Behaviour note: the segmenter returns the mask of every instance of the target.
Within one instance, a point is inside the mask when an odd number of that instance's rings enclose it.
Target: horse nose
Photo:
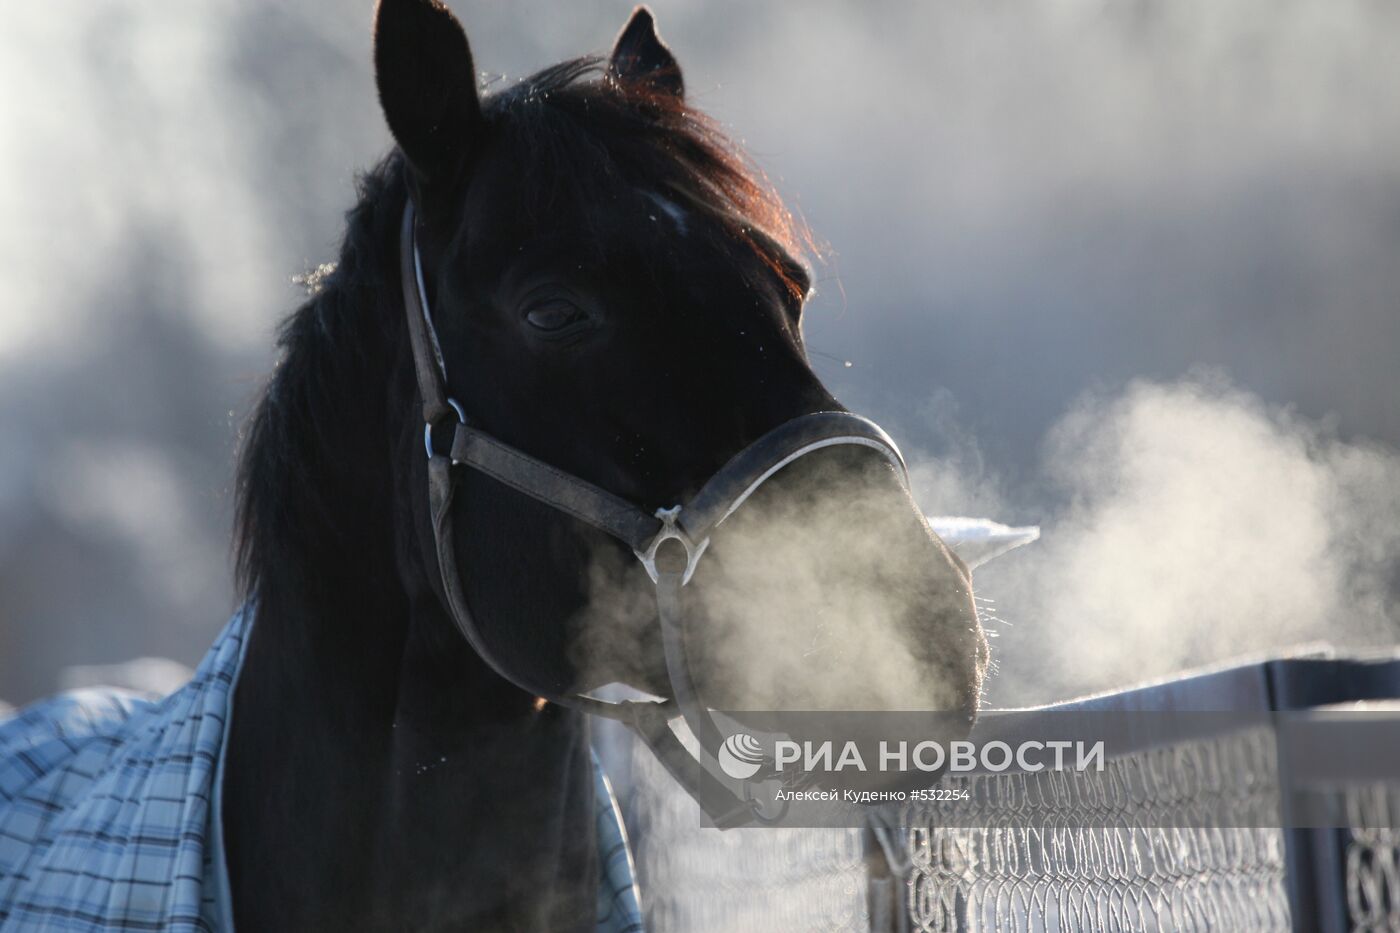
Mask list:
[[[904,485],[901,471],[879,452],[851,444],[820,449],[780,469],[716,530],[688,594],[705,618],[696,639],[697,671],[713,706],[724,709],[932,709],[974,713],[987,654],[965,573],[925,523]]]

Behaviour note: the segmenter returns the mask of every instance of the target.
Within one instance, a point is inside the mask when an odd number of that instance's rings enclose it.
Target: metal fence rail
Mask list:
[[[615,745],[608,755],[624,805],[650,928],[656,931],[834,930],[943,931],[1316,931],[1320,933],[1400,931],[1400,831],[1400,779],[1338,784],[1334,790],[1350,825],[1333,829],[1192,829],[1191,810],[1275,812],[1287,798],[1288,775],[1279,769],[1276,736],[1266,728],[1131,749],[1108,759],[1102,795],[1079,793],[1071,819],[1049,785],[1056,775],[978,775],[959,778],[986,807],[986,818],[952,827],[927,822],[860,829],[702,829],[699,809],[642,750]],[[1400,657],[1368,660],[1313,657],[1264,660],[1042,708],[1047,716],[1074,710],[1294,710],[1400,698]],[[1111,816],[1145,802],[1156,815],[1178,816],[1147,825]],[[1083,817],[1096,808],[1105,825],[1087,828]]]

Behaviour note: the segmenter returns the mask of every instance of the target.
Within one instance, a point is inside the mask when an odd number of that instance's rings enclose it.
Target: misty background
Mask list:
[[[888,427],[909,455],[926,511],[1043,526],[1042,540],[977,572],[978,593],[995,601],[991,704],[1048,702],[1221,659],[1320,639],[1352,647],[1400,642],[1396,604],[1400,522],[1400,60],[1394,53],[1400,7],[1390,3],[1185,0],[709,3],[654,0],[660,28],[683,66],[691,99],[740,138],[828,248],[805,326],[816,369],[840,399]],[[273,358],[272,330],[303,296],[292,277],[334,257],[355,174],[389,149],[370,70],[370,0],[59,1],[10,10],[0,44],[0,660],[0,697],[16,704],[61,687],[63,669],[156,655],[193,665],[233,608],[228,544],[237,431]],[[568,57],[607,49],[632,8],[630,2],[454,2],[490,85]]]

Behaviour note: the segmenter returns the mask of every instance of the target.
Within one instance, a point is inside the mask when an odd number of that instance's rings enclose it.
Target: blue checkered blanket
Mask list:
[[[33,704],[0,724],[0,933],[21,930],[233,930],[220,823],[219,795],[233,689],[253,615],[244,609],[231,618],[186,686],[157,702],[110,689],[76,691]],[[624,933],[642,930],[630,855],[606,778],[594,760],[598,838],[601,866],[597,930]]]

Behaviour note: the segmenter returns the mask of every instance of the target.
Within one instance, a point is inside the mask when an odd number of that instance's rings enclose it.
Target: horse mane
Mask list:
[[[380,307],[399,289],[396,245],[406,193],[402,156],[396,151],[357,179],[358,202],[349,212],[337,261],[303,278],[312,294],[281,324],[276,335],[280,356],[244,430],[237,474],[234,550],[237,583],[244,598],[251,597],[271,570],[299,557],[291,545],[314,527],[321,537],[343,528],[352,511],[324,476],[356,469],[360,458],[373,457],[377,450],[346,451],[347,427],[374,421],[373,428],[387,431],[383,383],[402,339],[399,318]]]
[[[337,262],[303,278],[313,293],[279,326],[277,344],[281,355],[244,430],[237,474],[234,550],[237,585],[244,598],[252,597],[275,568],[301,574],[313,551],[365,542],[365,535],[387,530],[388,503],[376,506],[346,495],[390,446],[395,411],[407,411],[405,394],[413,392],[399,293],[397,240],[407,188],[403,156],[395,150],[357,180],[358,203],[349,212]],[[541,179],[569,178],[567,189],[542,183],[530,187],[527,215],[545,217],[561,197],[585,199],[607,180],[643,183],[687,209],[715,220],[726,233],[748,246],[799,301],[809,289],[804,257],[812,250],[812,239],[783,203],[766,177],[714,122],[675,95],[646,83],[619,80],[602,58],[586,57],[557,64],[482,99],[485,126],[536,161],[521,168]]]

